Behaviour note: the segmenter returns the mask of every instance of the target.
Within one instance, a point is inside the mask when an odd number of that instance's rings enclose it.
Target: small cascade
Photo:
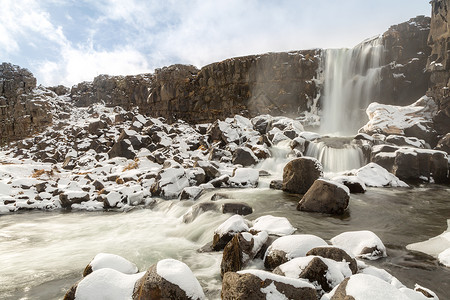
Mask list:
[[[353,134],[368,121],[365,112],[369,103],[377,99],[380,91],[380,79],[381,69],[383,62],[384,49],[381,36],[370,40],[365,41],[351,49],[330,49],[326,50],[323,65],[324,75],[323,102],[323,112],[321,120],[321,132],[339,135]]]
[[[341,138],[335,137],[333,138],[322,138],[309,144],[306,150],[305,156],[313,157],[319,160],[323,166],[325,172],[331,172],[335,173],[353,169],[357,169],[361,167],[365,164],[364,156],[362,150],[356,144],[351,144],[349,138]]]

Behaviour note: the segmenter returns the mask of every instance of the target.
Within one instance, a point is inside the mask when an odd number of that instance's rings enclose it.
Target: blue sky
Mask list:
[[[1,15],[0,22],[0,60],[27,68],[34,73],[40,84],[47,85],[63,84],[69,86],[85,80],[91,80],[99,74],[124,75],[151,72],[156,68],[176,63],[192,64],[198,67],[231,57],[275,51],[283,51],[314,48],[334,48],[351,47],[365,39],[383,33],[392,25],[406,21],[417,15],[430,15],[431,7],[427,0],[282,0],[278,1],[260,0],[224,0],[220,1],[196,0],[159,0],[0,0]]]

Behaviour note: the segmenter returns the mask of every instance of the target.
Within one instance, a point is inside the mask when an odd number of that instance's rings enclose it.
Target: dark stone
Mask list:
[[[45,191],[47,186],[48,182],[42,182],[35,185],[35,187],[37,192],[40,193]]]
[[[320,180],[316,180],[311,187],[303,197],[298,204],[297,210],[313,212],[325,213],[334,214],[343,214],[348,205],[349,201],[349,196],[345,190],[338,186],[332,183],[326,181]]]
[[[328,266],[318,257],[314,257],[302,272],[300,273],[299,278],[307,279],[311,282],[317,282],[321,287],[323,291],[328,292],[332,291],[332,287],[329,283],[326,277],[326,274],[328,270]]]
[[[222,206],[222,213],[226,214],[227,213],[243,215],[248,215],[252,213],[253,211],[252,207],[245,203],[237,203],[233,202],[231,203],[224,203]]]
[[[258,161],[257,157],[254,154],[250,148],[244,147],[240,147],[235,150],[235,151],[232,158],[232,163],[235,164],[239,164],[245,167],[253,165],[257,163]]]
[[[443,151],[450,155],[450,133],[448,133],[438,141],[437,146],[433,149]]]
[[[295,288],[294,286],[284,283],[283,277],[280,276],[280,280],[268,279],[263,280],[255,275],[247,273],[241,274],[233,272],[226,272],[223,278],[221,297],[224,300],[233,300],[237,299],[244,300],[255,300],[266,299],[266,295],[261,290],[273,284],[279,293],[283,294],[287,299],[298,300],[317,300],[318,297],[314,288],[304,287],[306,288]]]
[[[283,185],[282,187],[283,191],[288,192],[299,194],[305,194],[312,185],[313,185],[314,181],[322,176],[322,169],[318,161],[308,158],[297,158],[287,163],[283,170]]]
[[[283,185],[283,181],[281,180],[272,180],[270,183],[269,187],[272,189],[278,190],[282,190]]]
[[[242,270],[246,262],[243,258],[243,254],[250,255],[254,244],[253,238],[249,242],[239,233],[237,233],[225,247],[223,252],[223,256],[221,264],[221,276],[230,271],[235,272]]]
[[[348,263],[349,267],[353,274],[356,274],[358,270],[356,260],[350,256],[347,252],[339,248],[335,247],[316,247],[307,252],[307,256],[311,255],[318,256],[325,258],[328,258],[334,260],[338,262],[344,261]]]

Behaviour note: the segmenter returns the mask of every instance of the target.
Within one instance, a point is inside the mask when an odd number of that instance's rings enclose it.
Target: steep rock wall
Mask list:
[[[52,117],[48,103],[33,91],[36,87],[36,80],[31,72],[18,66],[3,62],[0,66],[0,145],[15,140],[24,138],[37,132],[51,123]]]
[[[382,36],[385,50],[385,66],[381,71],[380,97],[377,101],[385,104],[402,105],[408,105],[414,102],[425,94],[428,88],[430,75],[426,70],[427,60],[431,50],[427,42],[428,37],[430,30],[430,17],[418,16],[406,22],[396,25],[391,26]]]
[[[432,49],[431,55],[429,56],[427,68],[431,74],[431,80],[430,87],[427,94],[432,97],[438,105],[439,111],[434,119],[435,129],[440,135],[444,135],[450,131],[450,53],[450,36],[449,25],[450,21],[449,16],[450,0],[434,0],[430,2],[432,6],[431,27],[428,42]]]

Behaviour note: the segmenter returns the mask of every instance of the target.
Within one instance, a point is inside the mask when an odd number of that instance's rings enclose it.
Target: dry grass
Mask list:
[[[123,172],[128,170],[137,169],[138,167],[139,158],[135,158],[135,160],[126,166],[124,167]]]
[[[124,184],[124,180],[122,178],[118,177],[115,182],[117,183],[115,184]]]
[[[32,174],[31,177],[39,179],[41,176],[46,175],[49,177],[54,175],[54,172],[52,168],[50,171],[47,171],[43,169],[34,169]]]

